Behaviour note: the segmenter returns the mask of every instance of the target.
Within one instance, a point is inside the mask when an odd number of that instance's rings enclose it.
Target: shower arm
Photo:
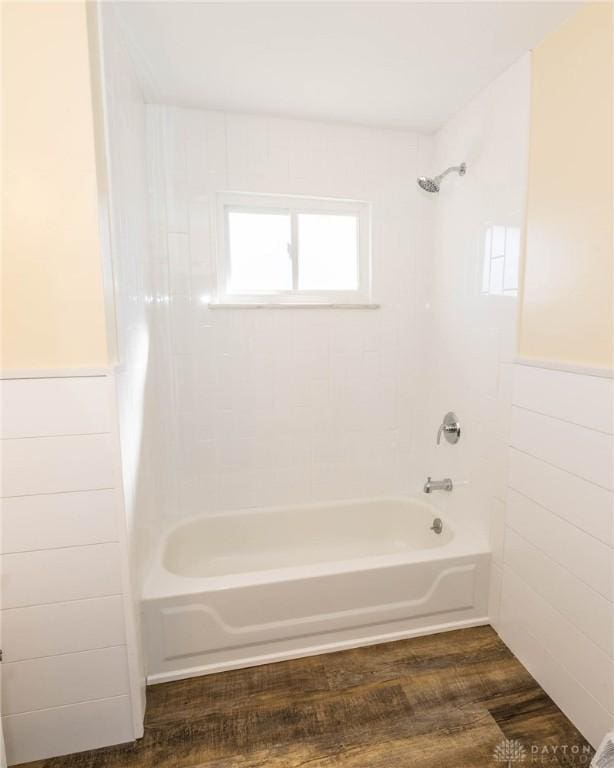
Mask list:
[[[442,173],[434,178],[439,182],[447,175],[452,172],[458,172],[461,176],[465,174],[466,170],[466,164],[462,163],[461,165],[457,166],[451,166],[446,169]]]

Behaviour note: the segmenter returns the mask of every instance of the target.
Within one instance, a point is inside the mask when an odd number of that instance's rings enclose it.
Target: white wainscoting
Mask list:
[[[132,740],[143,733],[134,700],[139,696],[129,664],[138,650],[132,641],[128,573],[126,558],[121,480],[117,471],[119,463],[113,376],[65,376],[4,379],[1,383],[2,429],[2,595],[3,662],[2,717],[9,765]]]
[[[600,376],[567,367],[563,370],[520,362],[515,364],[507,500],[503,522],[493,531],[493,549],[502,553],[503,566],[496,592],[499,604],[493,607],[501,637],[554,700],[595,747],[614,724],[613,597],[614,491],[614,381],[611,376]]]
[[[130,696],[123,696],[42,710],[36,710],[3,718],[3,722],[9,765],[18,762],[29,762],[40,758],[42,750],[49,755],[58,755],[107,746],[114,743],[128,742],[134,738],[132,723],[132,712]]]

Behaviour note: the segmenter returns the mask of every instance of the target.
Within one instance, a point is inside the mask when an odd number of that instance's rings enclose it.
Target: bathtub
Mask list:
[[[440,535],[430,529],[435,517],[440,516],[432,505],[413,499],[377,499],[197,516],[161,531],[158,546],[144,587],[143,616],[148,682],[159,682],[457,628],[487,623],[487,603],[489,554],[487,546],[445,520]]]

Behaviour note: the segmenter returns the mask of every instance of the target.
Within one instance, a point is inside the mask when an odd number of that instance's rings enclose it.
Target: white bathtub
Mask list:
[[[437,511],[425,502],[409,499],[381,499],[197,516],[161,532],[159,547],[146,582],[143,607],[148,681],[157,682],[380,642],[487,622],[488,547],[445,522],[441,535],[429,530]]]

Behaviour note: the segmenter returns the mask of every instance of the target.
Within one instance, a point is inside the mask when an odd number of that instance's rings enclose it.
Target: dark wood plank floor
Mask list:
[[[588,748],[583,738],[488,626],[480,627],[174,682],[149,687],[144,739],[139,742],[30,764],[29,768],[308,768],[450,768],[481,768],[508,764],[494,761],[493,750],[505,739],[518,739],[526,747],[528,757],[521,764],[530,764],[533,744],[540,749],[540,764],[552,767],[589,766],[589,754],[572,755],[572,747]],[[551,747],[560,747],[556,757]]]

